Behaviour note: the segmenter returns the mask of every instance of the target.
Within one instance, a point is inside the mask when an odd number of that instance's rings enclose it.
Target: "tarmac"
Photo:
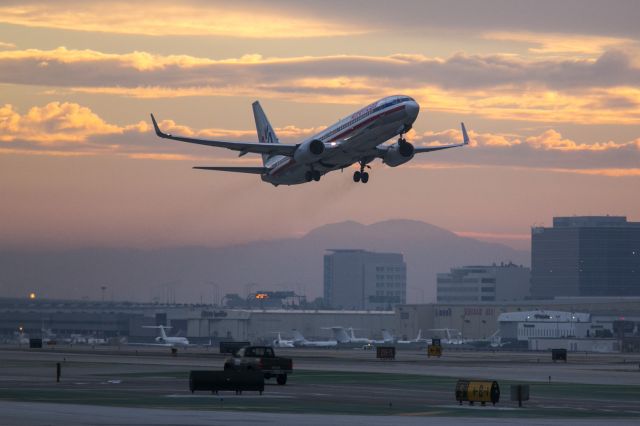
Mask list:
[[[640,420],[640,354],[569,354],[568,362],[552,362],[549,353],[474,351],[446,351],[441,358],[429,358],[424,351],[398,351],[396,361],[377,360],[375,351],[353,350],[276,349],[278,355],[291,357],[294,361],[294,372],[285,386],[276,385],[274,380],[268,381],[264,393],[246,392],[240,395],[225,391],[216,396],[206,392],[191,393],[188,388],[188,374],[191,369],[222,369],[225,357],[213,349],[182,349],[175,358],[164,348],[64,346],[31,350],[14,346],[1,346],[0,351],[0,425],[86,424],[108,425],[141,424],[253,424],[257,421],[268,424],[326,424],[332,422],[343,424],[424,424],[436,421],[440,424],[554,424],[559,421],[565,424],[637,424]],[[498,380],[502,393],[497,406],[459,405],[454,396],[456,381],[461,378]],[[529,384],[532,398],[521,409],[509,397],[511,384]],[[56,382],[56,363],[61,364],[61,380]]]

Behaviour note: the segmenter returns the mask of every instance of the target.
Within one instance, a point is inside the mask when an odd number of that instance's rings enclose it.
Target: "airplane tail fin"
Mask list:
[[[383,340],[386,342],[392,342],[394,339],[390,332],[388,330],[384,329],[382,331]]]
[[[257,132],[260,143],[270,143],[275,144],[280,143],[260,104],[257,100],[252,105],[256,127]],[[262,154],[263,164],[266,164],[271,155],[267,154]]]
[[[160,325],[156,325],[158,326],[143,326],[143,328],[152,328],[159,329],[162,338],[165,339],[167,338],[167,335],[165,331],[167,329],[173,328],[169,326]]]
[[[293,338],[294,342],[303,342],[305,339],[303,335],[299,331],[295,330],[293,330]]]
[[[422,331],[423,330],[419,329],[416,339],[416,341],[420,341],[422,338]]]
[[[167,338],[167,335],[165,331],[165,327],[161,325],[159,327],[162,338],[165,339]]]
[[[334,335],[335,340],[339,343],[347,343],[351,340],[349,336],[343,327],[331,327],[331,329]]]

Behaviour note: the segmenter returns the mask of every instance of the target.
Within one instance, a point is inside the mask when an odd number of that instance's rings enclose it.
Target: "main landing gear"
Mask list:
[[[360,165],[360,169],[359,171],[355,171],[353,177],[354,182],[358,182],[367,183],[369,179],[369,175],[368,172],[364,171],[365,167],[370,169],[370,166],[366,165],[365,164],[361,162]]]
[[[305,173],[305,179],[308,183],[309,182],[312,180],[316,181],[316,182],[320,180],[321,176],[321,174],[319,171],[315,170],[310,170]]]

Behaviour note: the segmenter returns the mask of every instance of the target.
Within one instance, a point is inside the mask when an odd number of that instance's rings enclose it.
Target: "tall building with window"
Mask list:
[[[324,300],[330,306],[337,309],[368,310],[381,310],[390,309],[397,304],[406,303],[406,264],[401,253],[378,253],[355,249],[332,249],[324,257]]]
[[[628,222],[625,216],[577,216],[575,217],[554,217],[552,228],[542,227],[532,227],[532,295],[536,298],[552,298],[558,296],[640,296],[640,222]]]
[[[437,301],[441,303],[452,303],[485,302],[522,300],[530,295],[530,269],[522,266],[511,263],[503,264],[498,265],[484,266],[465,266],[451,269],[449,273],[437,273]]]

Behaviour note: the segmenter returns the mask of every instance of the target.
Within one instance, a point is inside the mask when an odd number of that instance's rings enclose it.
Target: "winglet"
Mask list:
[[[463,122],[461,122],[461,126],[463,137],[463,143],[464,145],[468,145],[470,141],[468,136],[467,131]]]
[[[159,127],[153,114],[150,114],[151,118],[155,131],[156,135],[160,137],[164,137],[167,135],[161,131]]]

